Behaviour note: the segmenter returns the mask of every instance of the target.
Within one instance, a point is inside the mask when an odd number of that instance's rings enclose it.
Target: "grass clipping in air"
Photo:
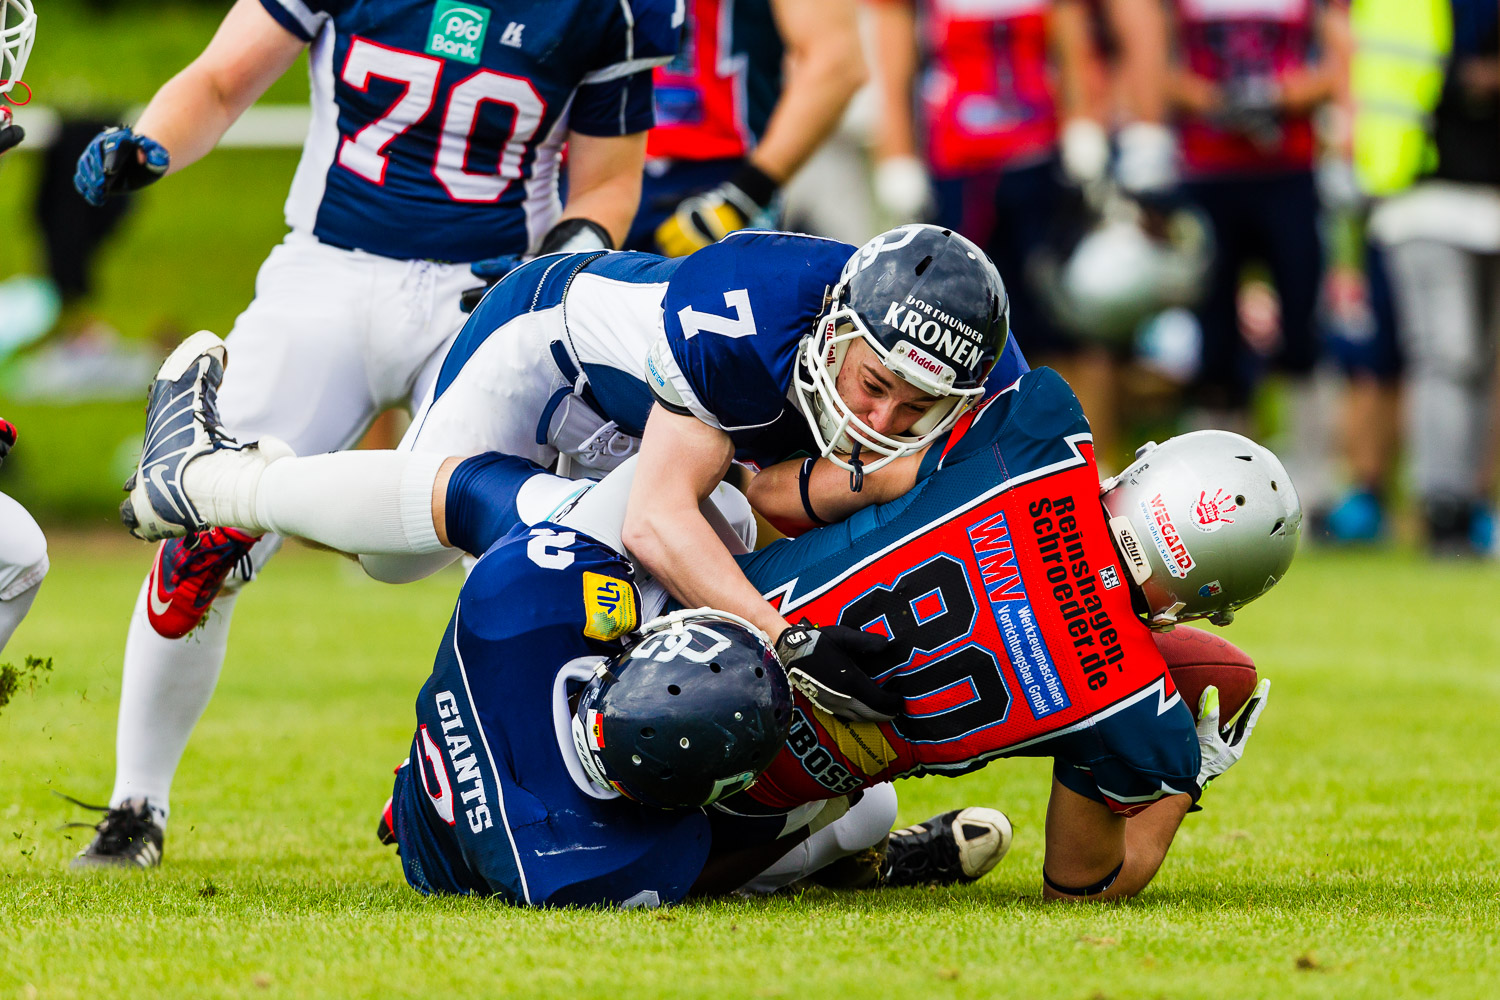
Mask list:
[[[39,685],[46,682],[53,668],[53,658],[43,658],[27,655],[23,666],[19,668],[9,663],[0,665],[0,710],[4,709],[21,689],[24,684],[29,692],[34,692]]]

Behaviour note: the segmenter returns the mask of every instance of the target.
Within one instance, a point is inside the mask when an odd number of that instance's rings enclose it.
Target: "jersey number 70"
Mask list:
[[[481,68],[449,89],[432,173],[455,202],[493,203],[499,200],[510,183],[522,177],[522,158],[545,113],[545,102],[527,79]],[[372,77],[404,84],[404,92],[385,112],[340,144],[337,163],[374,184],[383,184],[388,160],[386,149],[406,131],[423,119],[433,107],[444,63],[442,59],[386,46],[358,36],[352,38],[341,74],[342,83],[366,93]],[[492,174],[469,171],[467,161],[481,106],[488,101],[513,109],[512,126],[501,151],[497,172]]]

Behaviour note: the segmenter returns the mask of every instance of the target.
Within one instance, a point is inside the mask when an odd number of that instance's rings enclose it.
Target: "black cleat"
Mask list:
[[[994,868],[1010,849],[1013,829],[1004,813],[984,807],[969,807],[948,812],[911,827],[894,831],[890,834],[881,885],[892,887],[927,885],[945,885],[973,882]]]
[[[144,799],[131,799],[119,807],[95,806],[64,796],[76,805],[106,813],[97,824],[69,823],[69,827],[91,827],[97,831],[93,841],[70,862],[69,869],[77,871],[105,868],[144,869],[160,866],[163,851],[164,831],[154,820],[151,810]]]
[[[398,844],[393,827],[393,799],[388,799],[382,811],[377,828],[377,838],[381,844],[387,846]]]

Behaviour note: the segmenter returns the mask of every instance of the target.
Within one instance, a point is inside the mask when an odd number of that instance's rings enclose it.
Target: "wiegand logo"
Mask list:
[[[472,64],[479,63],[491,13],[487,8],[457,0],[437,0],[429,30],[429,39],[425,50],[430,54]]]

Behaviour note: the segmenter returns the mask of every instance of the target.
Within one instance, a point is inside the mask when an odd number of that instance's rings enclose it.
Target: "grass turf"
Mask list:
[[[0,913],[5,914],[0,996],[146,995],[253,996],[609,995],[619,997],[855,995],[945,997],[1493,996],[1500,992],[1496,926],[1500,911],[1500,792],[1490,771],[1500,686],[1499,586],[1490,566],[1430,564],[1404,554],[1306,555],[1284,583],[1230,631],[1276,681],[1270,706],[1241,766],[1209,792],[1204,813],[1189,817],[1159,880],[1132,904],[1103,907],[1043,907],[1038,898],[1047,766],[1041,761],[1002,761],[970,777],[900,783],[903,822],[969,801],[1005,807],[1018,829],[1013,855],[975,887],[698,903],[655,912],[523,911],[476,899],[423,899],[404,887],[395,857],[372,837],[377,811],[409,739],[411,706],[458,584],[454,575],[399,589],[371,583],[336,557],[293,548],[242,599],[227,668],[178,774],[164,869],[146,876],[69,877],[63,867],[89,831],[58,831],[59,822],[84,815],[52,795],[53,789],[102,800],[111,782],[120,644],[147,550],[109,535],[54,537],[52,576],[3,659],[54,656],[52,675],[0,712]]]

